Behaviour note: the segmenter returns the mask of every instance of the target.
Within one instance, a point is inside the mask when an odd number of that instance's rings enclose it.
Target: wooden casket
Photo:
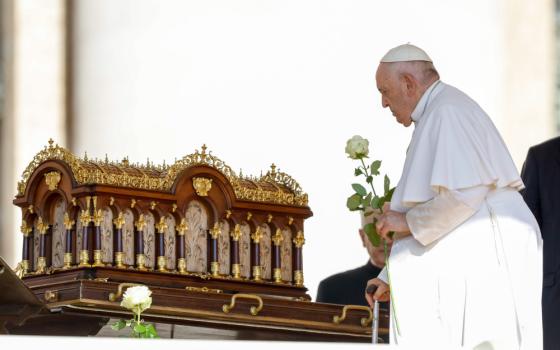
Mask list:
[[[153,304],[142,316],[148,321],[155,322],[159,333],[171,337],[205,337],[227,339],[261,339],[371,342],[371,309],[361,306],[314,303],[306,292],[303,268],[304,221],[312,215],[306,195],[295,180],[272,165],[270,170],[258,178],[238,175],[222,161],[206,151],[206,147],[167,166],[129,164],[127,158],[120,162],[79,158],[50,140],[49,145],[36,155],[23,174],[14,203],[22,209],[23,249],[18,271],[24,283],[44,305],[43,311],[23,322],[5,325],[9,333],[17,334],[112,335],[106,325],[110,318],[127,318],[130,312],[120,306],[120,298],[127,287],[139,284],[146,285],[152,290]],[[381,319],[380,335],[387,334],[387,316],[384,312]]]

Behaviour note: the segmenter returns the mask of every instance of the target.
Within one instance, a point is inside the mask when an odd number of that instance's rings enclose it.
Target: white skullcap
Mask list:
[[[380,62],[384,63],[395,62],[423,61],[432,62],[431,59],[424,50],[421,49],[415,46],[408,43],[396,47],[388,51],[382,58]]]

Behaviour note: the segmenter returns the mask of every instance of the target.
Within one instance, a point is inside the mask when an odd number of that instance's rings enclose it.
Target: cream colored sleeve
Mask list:
[[[466,189],[456,190],[450,190],[444,189],[435,197],[431,200],[418,205],[408,211],[406,215],[406,220],[413,236],[420,243],[425,246],[437,240],[454,229],[477,212],[490,189],[488,186],[482,185]]]

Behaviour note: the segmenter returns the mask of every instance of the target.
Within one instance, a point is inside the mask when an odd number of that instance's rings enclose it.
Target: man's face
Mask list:
[[[359,232],[364,246],[368,252],[370,258],[376,266],[381,267],[385,266],[385,258],[384,245],[380,244],[377,248],[372,244],[367,236],[364,231],[360,228]],[[391,245],[388,246],[389,250]]]
[[[414,100],[414,91],[410,91],[415,87],[409,86],[405,80],[400,78],[396,73],[392,71],[387,63],[381,63],[378,68],[376,75],[377,88],[381,94],[382,100],[382,107],[385,108],[389,107],[393,115],[397,120],[398,123],[402,124],[406,127],[410,126],[412,122],[411,115],[416,105],[417,101]]]

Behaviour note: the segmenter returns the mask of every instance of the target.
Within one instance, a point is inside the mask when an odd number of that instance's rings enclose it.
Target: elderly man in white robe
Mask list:
[[[391,50],[382,59],[375,76],[383,108],[389,107],[397,122],[407,127],[414,124],[415,128],[407,153],[403,172],[390,204],[378,218],[376,225],[379,234],[386,240],[394,240],[388,266],[367,285],[377,285],[376,293],[365,295],[371,306],[373,299],[384,301],[391,299],[391,343],[417,346],[423,344],[484,349],[542,349],[541,293],[542,277],[542,242],[537,222],[518,192],[524,186],[505,144],[489,117],[478,104],[461,91],[442,82],[429,56],[418,47],[406,43]]]

